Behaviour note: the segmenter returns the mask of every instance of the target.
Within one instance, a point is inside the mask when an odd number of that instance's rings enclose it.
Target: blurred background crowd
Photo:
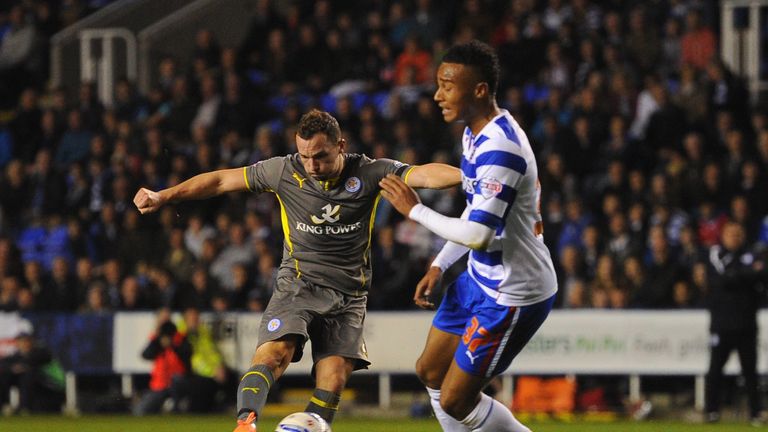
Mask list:
[[[47,84],[47,41],[54,32],[109,2],[13,0],[0,11],[0,310],[99,312],[194,307],[203,311],[262,310],[269,298],[283,247],[278,204],[272,195],[238,194],[167,207],[156,214],[140,216],[131,202],[137,188],[163,189],[207,170],[241,166],[295,151],[294,135],[299,116],[316,106],[337,116],[350,151],[416,164],[438,161],[458,164],[462,125],[446,126],[432,98],[435,68],[448,45],[476,38],[491,43],[498,51],[503,72],[497,100],[527,131],[539,164],[545,238],[559,271],[559,308],[696,308],[706,306],[706,255],[728,219],[744,225],[750,247],[761,253],[768,241],[768,203],[765,198],[768,163],[768,113],[752,103],[744,84],[718,58],[717,2],[697,0],[607,1],[573,0],[517,0],[303,1],[281,2],[259,1],[246,38],[238,46],[221,46],[212,30],[199,29],[192,58],[166,57],[159,63],[151,90],[144,95],[126,78],[116,82],[113,106],[102,105],[91,82],[75,88],[50,88]],[[443,243],[420,225],[404,219],[383,202],[377,215],[372,252],[374,275],[369,301],[370,309],[410,309],[413,287]],[[465,204],[460,189],[422,193],[423,200],[442,213],[458,215]]]

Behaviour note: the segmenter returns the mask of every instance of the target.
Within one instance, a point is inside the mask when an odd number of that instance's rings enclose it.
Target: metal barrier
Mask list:
[[[764,65],[768,59],[768,51],[764,48],[768,40],[768,0],[723,0],[720,4],[721,31],[720,46],[720,55],[727,65],[736,73],[746,78],[753,100],[756,101],[761,92],[768,92],[768,69]]]
[[[153,82],[153,69],[159,62],[163,56],[171,56],[178,59],[187,60],[182,56],[191,54],[192,41],[196,32],[201,29],[206,28],[213,31],[219,43],[223,46],[238,46],[245,35],[252,15],[251,11],[255,6],[255,0],[197,0],[191,3],[147,27],[138,33],[139,49],[139,76],[138,87],[141,92],[148,92]]]
[[[189,4],[192,0],[117,0],[57,33],[51,39],[50,81],[53,87],[64,86],[75,89],[84,79],[80,62],[81,32],[93,29],[123,29],[130,32],[135,43],[135,35],[141,30],[151,25],[166,16],[173,13]],[[135,74],[138,68],[136,63],[131,73]],[[137,62],[136,53],[131,61]]]
[[[115,80],[115,73],[118,68],[115,59],[115,52],[114,48],[116,40],[123,40],[126,46],[125,67],[125,75],[130,81],[135,81],[137,74],[137,45],[135,35],[130,31],[123,28],[105,28],[103,29],[91,29],[83,30],[79,33],[80,49],[80,65],[83,81],[97,83],[98,94],[102,103],[111,107],[113,100],[113,91]],[[100,42],[101,56],[95,55],[93,48],[93,41]]]

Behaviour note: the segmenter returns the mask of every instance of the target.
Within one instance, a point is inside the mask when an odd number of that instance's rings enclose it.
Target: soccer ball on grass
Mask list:
[[[303,412],[298,412],[289,415],[280,421],[276,427],[275,432],[331,432],[330,427],[325,420],[315,413]]]

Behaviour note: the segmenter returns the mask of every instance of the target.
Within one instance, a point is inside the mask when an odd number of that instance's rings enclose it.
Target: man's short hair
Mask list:
[[[331,115],[327,112],[313,109],[301,117],[296,134],[307,141],[319,133],[324,133],[332,143],[336,144],[339,140],[341,135],[340,127],[338,121]]]
[[[480,75],[481,81],[487,82],[491,95],[497,94],[500,73],[500,69],[498,57],[494,49],[488,45],[478,40],[473,40],[467,43],[452,46],[443,57],[442,62],[447,63],[453,63],[465,65],[473,67]]]

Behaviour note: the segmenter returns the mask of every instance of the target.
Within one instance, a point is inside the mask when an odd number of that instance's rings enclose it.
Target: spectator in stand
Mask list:
[[[107,295],[105,289],[105,285],[103,281],[95,280],[89,284],[85,297],[85,301],[79,309],[79,313],[94,314],[103,314],[111,312],[111,309],[107,300]]]
[[[681,63],[690,65],[699,70],[703,70],[710,62],[714,58],[716,51],[716,36],[712,30],[701,22],[701,15],[699,11],[695,9],[690,9],[685,17],[685,26],[686,28],[681,40]]]
[[[14,145],[14,156],[26,164],[31,163],[34,159],[40,142],[41,134],[40,124],[41,124],[42,113],[39,107],[38,94],[34,88],[26,88],[22,92],[19,98],[19,105],[16,110],[14,118],[9,125]]]
[[[19,310],[18,298],[18,294],[21,288],[19,277],[7,275],[0,280],[0,312],[13,312]]]
[[[150,341],[141,354],[142,358],[153,362],[150,379],[149,388],[134,407],[133,411],[134,415],[141,416],[160,412],[166,399],[171,398],[171,387],[173,380],[188,374],[190,370],[190,361],[192,353],[192,348],[189,342],[183,334],[178,332],[175,324],[168,320],[168,314],[161,312],[159,316],[159,322],[155,333],[150,337]]]
[[[186,283],[189,279],[193,270],[194,262],[194,255],[184,247],[184,231],[180,228],[174,228],[171,233],[169,240],[169,249],[165,256],[163,263],[164,267],[171,272],[175,280]]]
[[[634,308],[657,309],[672,308],[673,289],[674,283],[682,277],[680,266],[673,260],[664,228],[660,226],[653,226],[649,233],[649,251],[646,265],[647,269],[644,282],[639,291],[635,292],[630,304]]]
[[[26,13],[22,4],[12,6],[8,14],[9,25],[0,36],[0,109],[8,109],[7,102],[16,100],[20,91],[29,85],[37,85],[45,75],[44,67],[45,61],[44,40],[38,32],[34,24],[26,19]]]
[[[170,393],[174,401],[174,408],[178,411],[185,411],[198,413],[216,410],[225,392],[229,392],[236,387],[232,379],[232,374],[227,368],[219,351],[210,328],[208,324],[201,323],[199,310],[192,308],[186,308],[183,314],[183,320],[179,325],[179,333],[185,337],[191,349],[190,368],[189,373],[176,375],[172,380]]]
[[[130,276],[124,279],[120,285],[118,309],[122,311],[136,311],[149,309],[149,303],[146,298],[147,296],[143,291],[143,289],[136,277]]]
[[[395,85],[404,85],[407,81],[405,77],[409,69],[413,74],[413,84],[424,84],[430,81],[432,59],[428,51],[424,50],[420,47],[420,42],[416,36],[410,36],[405,39],[403,51],[397,58],[395,62]]]
[[[67,129],[58,145],[54,160],[60,169],[69,166],[75,162],[82,162],[87,158],[90,147],[90,142],[93,135],[92,131],[84,128],[80,111],[73,109],[68,112],[67,117]]]
[[[19,403],[18,410],[23,413],[44,411],[55,412],[59,410],[64,399],[64,373],[60,366],[49,349],[36,341],[29,328],[23,328],[15,338],[17,353],[0,359],[0,408],[8,401],[11,385],[19,388]]]
[[[254,260],[254,253],[250,245],[246,242],[247,238],[242,223],[238,222],[233,224],[228,228],[229,241],[215,260],[210,267],[211,273],[218,281],[221,286],[226,289],[234,289],[234,277],[232,271],[233,266],[237,264],[251,265]]]
[[[18,160],[12,160],[5,168],[4,176],[0,181],[0,207],[2,208],[3,216],[2,220],[4,224],[3,231],[16,234],[24,225],[24,218],[29,198],[29,182],[25,174],[23,164]]]

